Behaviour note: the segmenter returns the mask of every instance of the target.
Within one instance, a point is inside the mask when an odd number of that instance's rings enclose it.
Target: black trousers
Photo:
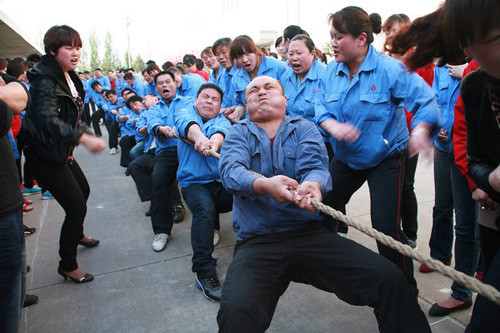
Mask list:
[[[169,208],[172,206],[172,197],[170,194],[170,188],[176,180],[176,174],[178,166],[177,150],[166,150],[155,156],[151,178],[151,219],[154,233],[157,234],[162,233],[171,234],[173,223]]]
[[[334,293],[342,300],[353,305],[366,305],[374,308],[374,312],[381,332],[431,332],[426,318],[419,306],[414,293],[399,270],[391,262],[368,249],[348,239],[343,238],[321,226],[321,223],[313,223],[304,228],[294,231],[269,234],[248,239],[237,244],[233,260],[228,270],[222,293],[221,306],[217,318],[220,332],[264,332],[269,326],[279,298],[285,291],[291,281],[308,284],[325,291]]]
[[[418,160],[418,155],[411,158],[407,155],[407,157],[404,166],[403,187],[401,201],[401,213],[402,227],[403,231],[408,238],[414,241],[417,239],[418,223],[417,216],[418,218],[418,204],[414,189],[415,176]]]
[[[368,180],[370,195],[370,211],[373,228],[405,244],[409,241],[401,228],[400,211],[401,198],[404,164],[406,156],[406,151],[402,151],[393,154],[371,169],[361,170],[354,170],[334,157],[330,165],[330,172],[332,176],[333,190],[325,196],[324,203],[345,214],[347,204],[354,193]],[[378,252],[390,260],[400,268],[417,295],[418,291],[413,272],[413,260],[377,242]],[[343,226],[339,225],[340,232]]]
[[[135,183],[141,202],[149,201],[151,200],[152,178],[153,168],[155,160],[155,150],[153,147],[149,152],[138,157],[131,162],[128,167],[128,171],[131,175]],[[175,180],[169,188],[169,192],[171,201],[171,208],[182,205],[177,181]]]
[[[100,108],[94,112],[93,113],[91,117],[91,120],[95,135],[97,136],[101,136],[103,134],[102,133],[99,127],[99,123],[101,119],[105,120],[105,111]]]
[[[117,122],[111,118],[107,118],[106,120],[105,118],[105,125],[108,132],[108,144],[110,149],[113,148],[117,148],[118,146],[118,136],[120,132],[120,128]]]
[[[49,190],[56,200],[64,210],[66,215],[61,229],[59,254],[61,258],[59,264],[59,268],[64,271],[69,272],[75,270],[78,266],[76,258],[78,242],[84,237],[83,224],[87,210],[87,202],[90,192],[90,187],[84,174],[76,160],[68,160],[68,163],[64,165],[56,165],[28,151],[26,153],[26,159],[30,162],[36,177],[41,187]]]
[[[136,142],[135,137],[133,136],[125,136],[121,138],[119,143],[121,148],[121,151],[120,166],[124,167],[128,166],[131,160],[130,154],[130,150],[135,146]]]

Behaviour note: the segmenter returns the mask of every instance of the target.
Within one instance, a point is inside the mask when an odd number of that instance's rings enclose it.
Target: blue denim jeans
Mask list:
[[[207,184],[194,184],[181,188],[182,194],[192,214],[191,243],[193,251],[192,264],[192,271],[199,274],[202,278],[212,275],[216,270],[216,260],[212,256],[214,248],[213,241],[214,229],[219,219],[219,214],[231,211],[232,207],[232,195],[218,182],[214,181]]]
[[[0,218],[0,332],[11,333],[17,333],[25,294],[26,265],[25,256],[25,244],[22,217],[22,208],[14,213]]]
[[[453,233],[453,211],[455,211],[455,269],[468,275],[472,276],[476,269],[479,257],[479,245],[476,233],[476,204],[472,197],[471,191],[466,179],[460,172],[455,163],[452,151],[444,152],[436,148],[436,157],[434,166],[435,198],[435,205],[433,211],[433,224],[430,242],[431,257],[437,260],[450,261],[452,257]],[[452,283],[452,297],[461,301],[471,298],[473,292],[457,283]]]

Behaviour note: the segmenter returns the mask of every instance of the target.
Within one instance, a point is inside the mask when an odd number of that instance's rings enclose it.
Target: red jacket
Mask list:
[[[432,62],[428,64],[415,70],[415,73],[419,74],[432,88],[432,86],[434,78],[434,65]],[[413,117],[413,114],[405,109],[407,124],[409,132],[411,133],[411,121]]]
[[[463,105],[461,95],[459,95],[454,110],[454,122],[452,132],[453,144],[455,163],[460,171],[467,179],[470,189],[474,190],[477,186],[468,175],[468,164],[466,156],[467,152],[466,147],[466,138],[467,136]],[[464,77],[469,73],[480,67],[476,60],[472,60],[464,70],[463,77]]]

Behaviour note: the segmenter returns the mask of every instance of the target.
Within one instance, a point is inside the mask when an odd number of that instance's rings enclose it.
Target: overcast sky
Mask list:
[[[127,17],[130,21],[129,30],[131,55],[135,58],[139,53],[144,60],[152,59],[159,63],[201,50],[221,37],[235,37],[245,33],[256,41],[260,40],[262,30],[276,31],[279,36],[287,25],[298,24],[309,33],[319,48],[329,40],[329,28],[327,24],[327,15],[350,5],[360,6],[369,13],[378,12],[384,20],[393,13],[405,13],[412,19],[426,14],[436,9],[442,1],[432,0],[407,1],[403,0],[358,0],[350,1],[338,0],[334,1],[304,0],[191,0],[183,1],[123,0],[119,1],[93,0],[31,0],[21,3],[17,0],[0,0],[0,9],[38,46],[45,32],[53,25],[68,24],[80,32],[85,48],[88,43],[88,37],[94,30],[102,46],[106,32],[110,32],[118,57],[123,60],[127,44]]]

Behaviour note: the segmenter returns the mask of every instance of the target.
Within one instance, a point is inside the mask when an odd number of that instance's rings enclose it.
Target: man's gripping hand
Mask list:
[[[288,202],[295,202],[294,197],[290,191],[291,190],[296,190],[300,187],[297,181],[291,178],[282,175],[278,175],[270,178],[257,178],[253,184],[253,188],[254,192],[258,195],[265,195],[267,194],[277,201],[282,204]]]
[[[306,210],[312,213],[316,212],[316,208],[312,206],[311,200],[314,199],[318,201],[322,201],[321,187],[318,183],[314,182],[304,181],[298,188],[295,194],[294,203],[302,209]]]

